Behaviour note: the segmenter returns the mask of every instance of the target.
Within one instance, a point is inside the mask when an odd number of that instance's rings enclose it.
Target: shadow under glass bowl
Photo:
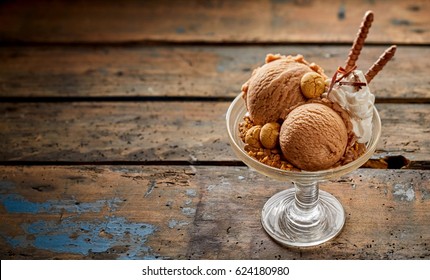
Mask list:
[[[318,245],[334,238],[341,232],[345,222],[345,212],[340,202],[332,195],[319,189],[319,182],[337,178],[357,169],[367,161],[375,151],[381,132],[381,122],[377,109],[373,107],[372,134],[370,141],[366,144],[367,149],[364,154],[352,162],[336,168],[319,171],[286,171],[263,164],[247,154],[244,148],[244,144],[239,135],[239,124],[243,121],[247,110],[243,99],[240,94],[233,101],[229,107],[226,116],[227,129],[230,143],[236,155],[248,166],[260,173],[277,180],[293,182],[295,188],[289,188],[274,195],[267,201],[262,210],[261,222],[267,233],[276,241],[283,245],[295,247],[306,247]]]

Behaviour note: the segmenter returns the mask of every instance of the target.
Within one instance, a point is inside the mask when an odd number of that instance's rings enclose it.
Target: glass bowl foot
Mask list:
[[[295,188],[291,188],[276,194],[269,199],[263,207],[261,220],[264,228],[269,235],[276,241],[283,245],[293,247],[307,247],[319,245],[336,237],[342,229],[345,223],[345,213],[341,204],[333,195],[321,190],[317,191],[318,193],[317,199],[313,205],[304,205],[297,201],[297,196]]]

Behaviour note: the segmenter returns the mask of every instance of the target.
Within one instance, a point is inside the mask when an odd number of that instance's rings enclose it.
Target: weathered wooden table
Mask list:
[[[0,7],[0,255],[3,259],[430,259],[430,3],[425,1],[229,1],[1,1]],[[279,246],[264,231],[260,223],[261,208],[268,198],[289,186],[265,177],[243,165],[233,153],[228,143],[225,122],[227,108],[255,67],[263,63],[266,53],[303,54],[307,60],[319,63],[330,76],[345,60],[364,13],[368,8],[375,12],[375,19],[358,64],[366,70],[389,44],[398,44],[395,59],[371,82],[383,123],[382,135],[376,154],[366,167],[321,186],[341,201],[347,213],[346,227],[336,239],[313,249],[290,249]]]

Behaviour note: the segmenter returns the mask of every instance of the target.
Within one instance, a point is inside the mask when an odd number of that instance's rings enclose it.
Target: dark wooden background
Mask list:
[[[430,259],[430,1],[322,1],[302,0],[220,1],[11,1],[0,1],[0,253],[1,259]],[[337,180],[323,184],[322,188],[336,196],[345,207],[347,218],[345,230],[334,240],[312,249],[290,249],[279,246],[266,235],[260,223],[260,210],[269,197],[292,185],[273,181],[244,166],[229,148],[225,125],[225,112],[254,68],[263,63],[266,53],[303,54],[306,59],[321,65],[330,76],[337,67],[343,65],[366,10],[374,10],[375,19],[358,63],[360,69],[366,70],[389,45],[398,44],[397,56],[371,83],[383,124],[382,136],[376,154],[366,166]]]

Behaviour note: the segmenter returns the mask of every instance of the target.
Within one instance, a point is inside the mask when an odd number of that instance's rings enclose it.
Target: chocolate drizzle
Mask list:
[[[365,82],[360,81],[359,77],[353,72],[357,67],[358,66],[355,66],[348,70],[346,70],[342,67],[338,67],[331,80],[331,82],[329,88],[327,92],[327,97],[330,93],[335,85],[337,84],[340,86],[345,85],[354,86],[355,90],[357,91],[361,89],[361,87],[366,86]],[[342,80],[347,77],[352,73],[354,77],[354,81],[353,82],[347,81],[342,81]],[[337,76],[340,75],[339,77]]]

